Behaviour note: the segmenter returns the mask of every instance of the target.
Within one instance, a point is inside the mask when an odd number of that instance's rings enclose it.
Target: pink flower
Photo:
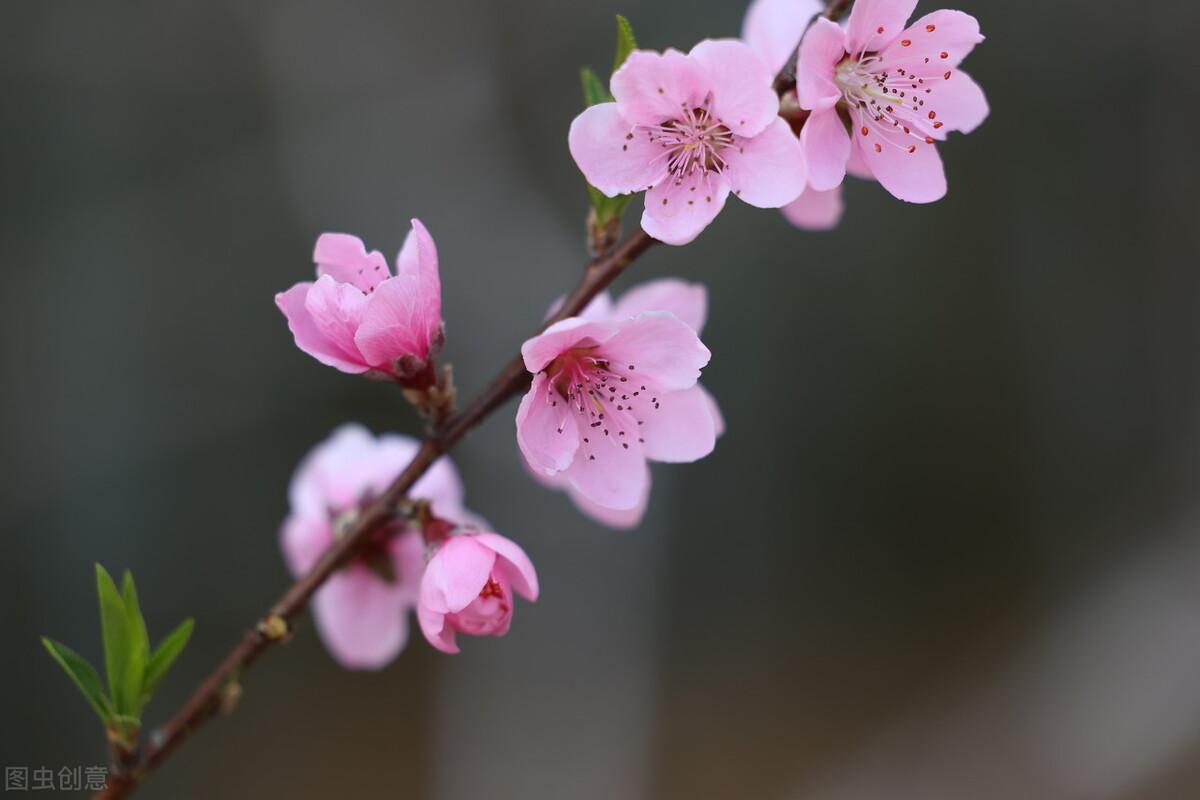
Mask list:
[[[719,213],[731,191],[752,206],[777,209],[794,199],[803,189],[805,175],[800,148],[786,123],[778,115],[778,99],[772,87],[774,76],[747,45],[733,40],[705,40],[687,53],[634,51],[612,77],[611,90],[616,102],[594,105],[575,118],[569,133],[569,150],[588,181],[608,197],[647,190],[642,226],[649,235],[669,244],[681,245],[692,241]]]
[[[408,613],[416,604],[426,548],[418,531],[399,524],[383,531],[356,560],[332,576],[316,594],[313,602],[316,627],[329,652],[345,667],[353,669],[379,669],[391,661],[402,649],[408,637]],[[297,577],[308,572],[337,537],[338,518],[361,502],[382,491],[408,463],[419,447],[417,442],[405,436],[386,435],[376,438],[359,425],[345,425],[336,430],[326,441],[314,448],[297,469],[289,490],[291,510],[281,529],[281,546],[290,571]],[[473,518],[463,507],[463,488],[451,461],[441,457],[413,488],[412,497],[429,499],[438,517],[466,523]]]
[[[646,311],[662,311],[672,313],[691,328],[698,336],[702,331],[707,315],[707,292],[703,285],[690,283],[677,279],[661,279],[642,284],[626,291],[615,305],[607,292],[598,295],[579,315],[582,319],[614,322],[635,317]],[[613,509],[592,501],[574,486],[564,472],[548,475],[530,468],[530,475],[549,488],[564,489],[577,507],[588,516],[609,527],[620,529],[629,529],[639,525],[648,505],[651,483],[648,472],[646,483],[637,504],[630,509]],[[705,401],[712,417],[715,437],[719,437],[724,432],[724,422],[715,399],[698,383],[694,389]]]
[[[453,535],[439,545],[427,564],[421,583],[417,613],[422,632],[431,645],[445,653],[457,653],[456,632],[478,636],[504,636],[510,627],[514,602],[513,591],[532,602],[538,597],[538,579],[532,563],[522,549],[512,541],[495,533],[482,532]]]
[[[298,347],[321,362],[347,373],[395,377],[404,382],[426,372],[443,339],[443,328],[437,253],[434,241],[420,221],[413,218],[412,227],[396,260],[396,275],[390,274],[385,259],[378,251],[367,252],[360,239],[344,234],[321,234],[314,251],[318,280],[299,283],[276,296],[276,304],[285,315]]]
[[[982,38],[976,19],[962,12],[940,9],[903,28],[917,0],[857,0],[845,29],[822,17],[810,28],[801,45],[797,68],[797,95],[800,107],[811,112],[800,134],[811,188],[827,192],[842,183],[853,146],[861,156],[867,171],[898,199],[925,204],[942,198],[947,190],[943,168],[935,144],[953,131],[970,132],[983,122],[989,111],[982,89],[957,66]]]
[[[654,310],[603,319],[571,318],[558,322],[521,347],[526,367],[534,375],[530,390],[522,400],[516,418],[518,444],[530,469],[542,477],[566,480],[576,496],[599,508],[638,515],[650,482],[647,461],[690,462],[706,456],[714,447],[718,424],[709,398],[696,383],[711,354],[688,324],[671,312]]]

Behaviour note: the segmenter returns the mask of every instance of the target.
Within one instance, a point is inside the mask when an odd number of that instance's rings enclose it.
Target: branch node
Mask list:
[[[284,617],[277,615],[271,615],[260,621],[257,626],[258,633],[269,641],[283,643],[290,640],[292,633],[291,625]]]

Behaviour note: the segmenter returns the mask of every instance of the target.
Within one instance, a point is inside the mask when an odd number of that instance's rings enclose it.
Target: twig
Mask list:
[[[827,4],[825,10],[821,13],[826,18],[834,21],[838,20],[851,5],[852,0],[830,0]]]

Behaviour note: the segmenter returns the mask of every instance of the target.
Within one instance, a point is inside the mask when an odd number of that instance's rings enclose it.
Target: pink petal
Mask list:
[[[848,20],[846,35],[846,51],[854,55],[860,55],[867,52],[882,50],[900,35],[917,4],[917,0],[856,0]]]
[[[711,354],[691,327],[670,313],[656,311],[644,313],[623,323],[618,331],[604,345],[601,351],[611,362],[613,371],[630,377],[635,381],[652,382],[656,388],[668,392],[691,388],[699,378],[701,369],[711,359]]]
[[[334,540],[332,529],[328,520],[317,517],[300,515],[294,512],[285,521],[282,527],[280,541],[286,564],[294,577],[300,577],[311,569]]]
[[[824,192],[809,188],[797,199],[782,209],[785,218],[795,226],[809,231],[826,231],[835,228],[842,218],[844,211],[843,189],[840,187]]]
[[[989,113],[989,105],[981,88],[964,70],[957,69],[952,71],[949,79],[939,78],[925,106],[934,111],[939,122],[944,123],[942,128],[931,131],[931,136],[944,139],[948,130],[969,133],[974,130],[985,120]]]
[[[582,513],[603,525],[618,530],[629,530],[639,526],[644,516],[648,505],[651,483],[648,471],[644,488],[637,504],[629,509],[614,509],[595,503],[568,483],[567,490],[571,500]]]
[[[579,445],[579,434],[574,416],[570,412],[570,404],[552,388],[550,378],[543,372],[538,372],[534,377],[530,389],[522,399],[516,416],[517,436],[519,446],[527,462],[536,471],[546,475],[564,471],[574,459]]]
[[[393,570],[396,577],[395,587],[398,593],[403,595],[408,606],[415,606],[419,598],[419,589],[425,566],[425,554],[426,546],[420,533],[414,527],[402,531],[393,536],[387,546],[392,559]],[[421,497],[414,492],[414,496]]]
[[[616,327],[607,321],[599,320],[587,320],[576,317],[572,317],[553,324],[540,334],[526,341],[522,346],[522,354],[527,370],[532,373],[540,372],[552,361],[567,350],[577,346],[593,346],[604,342],[614,334]]]
[[[667,120],[676,118],[683,107],[700,107],[708,91],[700,66],[682,53],[672,49],[660,54],[650,51],[637,50],[631,53],[623,65],[612,76],[610,87],[619,109],[620,116],[632,124],[655,125]]]
[[[577,316],[586,320],[605,320],[613,317],[613,302],[611,293],[606,290],[595,296],[588,304]],[[561,308],[561,299],[558,304]]]
[[[319,329],[306,306],[306,299],[314,284],[305,282],[297,284],[285,292],[277,294],[275,298],[277,306],[285,316],[297,347],[320,362],[349,374],[360,374],[368,370],[356,348],[351,352],[347,352]]]
[[[457,613],[474,601],[488,580],[496,558],[495,552],[479,543],[470,535],[452,536],[440,545],[427,564],[421,583],[419,605],[439,613]]]
[[[868,137],[855,137],[871,172],[887,191],[899,199],[915,203],[929,203],[940,199],[946,194],[946,182],[943,166],[935,146],[891,130],[875,126]],[[879,151],[875,151],[875,145],[880,145]]]
[[[313,258],[317,265],[317,276],[329,275],[338,282],[351,284],[364,293],[369,292],[377,284],[390,276],[386,260],[378,251],[367,252],[363,243],[358,237],[342,234],[327,233],[321,235],[316,242]]]
[[[331,276],[324,275],[315,282],[304,299],[304,306],[315,328],[328,344],[327,353],[336,353],[347,362],[365,367],[371,366],[362,356],[353,339],[367,307],[367,297],[354,285],[336,282]],[[310,353],[322,361],[322,355]]]
[[[646,457],[654,460],[677,463],[690,463],[706,456],[714,450],[716,437],[715,423],[708,397],[697,385],[685,390],[659,395],[659,406],[647,416],[641,429]]]
[[[352,669],[379,669],[395,658],[406,642],[408,633],[407,610],[409,606],[404,595],[397,587],[386,583],[362,566],[352,565],[330,578],[314,597],[314,616],[320,636],[334,658],[345,667]]]
[[[712,98],[712,114],[736,135],[748,137],[756,136],[778,117],[779,99],[772,87],[774,76],[750,47],[741,41],[731,39],[719,40],[708,39],[696,44],[687,57],[700,64],[706,75],[706,83]]]
[[[664,311],[675,315],[699,335],[704,327],[707,311],[707,290],[703,284],[688,282],[680,279],[669,278],[645,282],[628,290],[620,297],[611,315],[615,318],[630,318],[647,311]]]
[[[298,467],[289,487],[289,499],[293,513],[328,522],[329,511],[347,508],[358,501],[376,472],[377,450],[376,440],[365,427],[355,424],[342,424],[326,439],[311,450]],[[414,440],[398,437],[407,439],[414,453],[417,445]]]
[[[801,130],[800,141],[808,169],[808,182],[810,187],[818,191],[829,191],[839,186],[844,179],[851,150],[851,139],[838,113],[832,109],[812,113]]]
[[[752,139],[744,139],[722,152],[728,164],[726,176],[732,190],[742,201],[760,208],[778,208],[790,202],[802,192],[805,186],[806,174],[804,155],[799,142],[785,121],[777,115],[768,127]]]
[[[636,132],[632,124],[621,116],[616,103],[602,103],[590,107],[575,118],[571,125],[568,136],[569,149],[577,165],[589,183],[610,197],[617,195],[643,191],[666,176],[666,161],[661,156],[661,148],[649,139],[645,132]]]
[[[439,515],[449,519],[457,519],[465,513],[465,492],[462,481],[449,457],[443,456],[435,461],[428,471],[415,483],[410,492],[410,496],[429,500]],[[415,453],[417,444],[407,437],[395,436],[381,436],[380,443],[386,443],[393,439],[402,439],[412,443],[413,448],[412,453],[403,459],[398,467],[387,472],[388,476],[382,485],[375,487],[377,492],[382,492],[395,478],[409,462]]]
[[[956,67],[985,38],[981,35],[978,21],[971,15],[955,10],[938,10],[924,16],[912,24],[881,53],[881,66],[891,70],[898,66],[904,67],[910,72],[927,79]]]
[[[611,294],[606,290],[596,295],[581,312],[573,316],[590,321],[600,321],[609,319],[612,315],[612,307],[613,303]],[[550,306],[544,318],[548,319],[558,313],[562,306],[565,299],[565,295],[557,298]]]
[[[722,413],[714,397],[701,385],[697,383],[697,387],[705,399],[713,420],[713,426],[716,437],[719,438],[725,433],[726,427],[725,421]]]
[[[753,0],[747,10],[743,25],[742,38],[763,60],[769,72],[773,75],[781,71],[795,52],[810,22],[824,8],[820,0]]]
[[[485,532],[473,535],[477,542],[491,549],[499,556],[498,565],[503,568],[509,581],[516,592],[531,602],[536,601],[539,593],[538,578],[532,562],[522,548],[510,540],[495,533]]]
[[[364,358],[374,367],[389,370],[394,367],[396,361],[406,356],[413,356],[423,361],[428,359],[432,334],[426,323],[425,312],[419,294],[418,279],[410,274],[391,278],[378,285],[368,301],[355,341]]]
[[[690,243],[712,222],[723,207],[730,191],[729,183],[722,176],[697,170],[681,180],[669,177],[656,184],[646,195],[644,211],[641,222],[643,229],[654,238],[671,245],[682,245]]]
[[[646,473],[647,482],[644,487],[640,500],[633,508],[623,509],[612,509],[594,502],[574,487],[567,476],[561,473],[551,476],[541,474],[531,469],[525,464],[526,470],[533,479],[550,490],[565,490],[573,503],[582,513],[603,525],[614,529],[627,530],[636,527],[641,521],[647,508],[650,491],[650,473]]]
[[[796,80],[797,86],[797,99],[802,108],[814,111],[831,109],[841,97],[841,92],[834,81],[836,66],[845,55],[845,35],[840,26],[822,17],[815,22],[803,39],[799,51]]]
[[[417,330],[422,331],[427,339],[431,340],[442,326],[441,307],[441,290],[438,254],[434,240],[426,228],[419,220],[414,218],[411,222],[411,228],[398,255],[396,264],[398,277],[410,276],[414,287],[414,302],[413,323]],[[424,341],[424,346],[427,351],[430,341]]]
[[[649,471],[641,447],[635,442],[627,449],[618,446],[610,438],[596,443],[591,450],[592,459],[582,451],[570,468],[564,473],[574,489],[592,502],[613,509],[633,509],[639,504],[649,478]]]
[[[867,180],[874,180],[874,176],[871,174],[869,166],[867,165],[863,151],[858,147],[852,147],[846,167],[847,174],[860,179]]]
[[[461,651],[456,643],[456,637],[454,629],[445,623],[445,614],[434,611],[420,604],[417,609],[418,621],[423,634],[428,642],[437,649],[445,653],[455,654]]]

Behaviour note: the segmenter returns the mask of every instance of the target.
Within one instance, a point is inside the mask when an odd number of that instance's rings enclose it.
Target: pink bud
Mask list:
[[[430,558],[421,581],[417,610],[419,623],[426,638],[434,647],[447,653],[457,653],[456,632],[479,636],[504,636],[510,627],[514,602],[513,591],[532,602],[538,597],[537,575],[529,558],[518,545],[494,532],[453,535],[441,544]]]
[[[360,239],[344,234],[323,234],[316,243],[314,254],[318,278],[315,282],[302,282],[276,296],[276,303],[287,319],[297,346],[320,362],[350,374],[383,374],[404,382],[424,374],[444,340],[437,253],[433,238],[416,218],[396,261],[396,275],[391,273],[383,256],[377,251],[368,252]]]

